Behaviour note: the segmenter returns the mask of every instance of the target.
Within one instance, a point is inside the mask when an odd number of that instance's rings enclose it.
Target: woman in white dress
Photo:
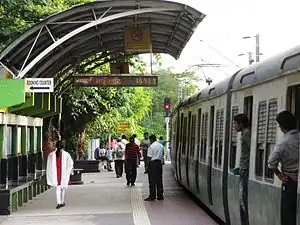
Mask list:
[[[47,162],[47,169],[46,173],[47,177],[47,184],[51,186],[56,187],[56,196],[57,204],[56,209],[58,209],[65,206],[65,194],[66,190],[68,187],[70,180],[71,171],[72,171],[74,163],[69,153],[64,150],[65,148],[65,142],[61,140],[62,141],[58,141],[56,147],[56,151],[51,152],[48,157]]]

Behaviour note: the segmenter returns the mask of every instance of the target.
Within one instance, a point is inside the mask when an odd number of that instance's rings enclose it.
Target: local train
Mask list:
[[[290,110],[298,119],[298,125],[300,125],[300,45],[285,52],[241,70],[219,83],[208,87],[192,96],[185,99],[173,110],[171,118],[171,155],[174,174],[179,183],[187,189],[216,215],[229,225],[240,225],[239,190],[239,177],[231,173],[231,169],[238,166],[241,151],[240,134],[235,132],[233,128],[233,116],[239,113],[247,114],[251,122],[251,149],[249,174],[248,205],[250,225],[280,225],[281,187],[281,182],[268,168],[267,161],[270,154],[277,142],[283,135],[276,122],[276,115],[283,110]],[[300,225],[300,207],[297,216]]]

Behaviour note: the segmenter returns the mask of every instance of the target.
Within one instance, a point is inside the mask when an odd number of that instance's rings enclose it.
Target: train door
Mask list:
[[[197,126],[197,131],[196,133],[197,137],[196,152],[195,169],[195,174],[196,190],[198,194],[200,192],[199,181],[199,163],[200,147],[201,147],[200,142],[201,138],[200,134],[201,124],[201,109],[198,109],[198,115]]]
[[[188,133],[187,137],[187,141],[186,139],[187,143],[186,156],[186,166],[185,170],[186,168],[187,185],[190,186],[189,177],[189,169],[190,159],[189,159],[191,148],[192,147],[191,144],[191,111],[189,111],[188,118],[188,123],[187,128],[188,130],[187,135]]]
[[[213,106],[211,106],[210,111],[210,120],[209,139],[208,157],[208,182],[207,186],[208,188],[208,195],[209,201],[211,205],[213,204],[212,199],[212,151],[214,135],[214,123],[215,111],[215,107]]]

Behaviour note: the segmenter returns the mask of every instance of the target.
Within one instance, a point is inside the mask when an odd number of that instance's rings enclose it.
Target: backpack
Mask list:
[[[116,150],[116,157],[118,158],[122,158],[124,154],[123,150],[122,152],[122,148],[119,144]]]

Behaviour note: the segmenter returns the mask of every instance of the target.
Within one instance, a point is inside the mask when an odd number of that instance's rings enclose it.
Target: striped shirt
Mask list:
[[[125,155],[126,159],[131,160],[137,160],[137,158],[139,151],[139,146],[137,144],[133,143],[130,143],[126,144],[126,146]]]

